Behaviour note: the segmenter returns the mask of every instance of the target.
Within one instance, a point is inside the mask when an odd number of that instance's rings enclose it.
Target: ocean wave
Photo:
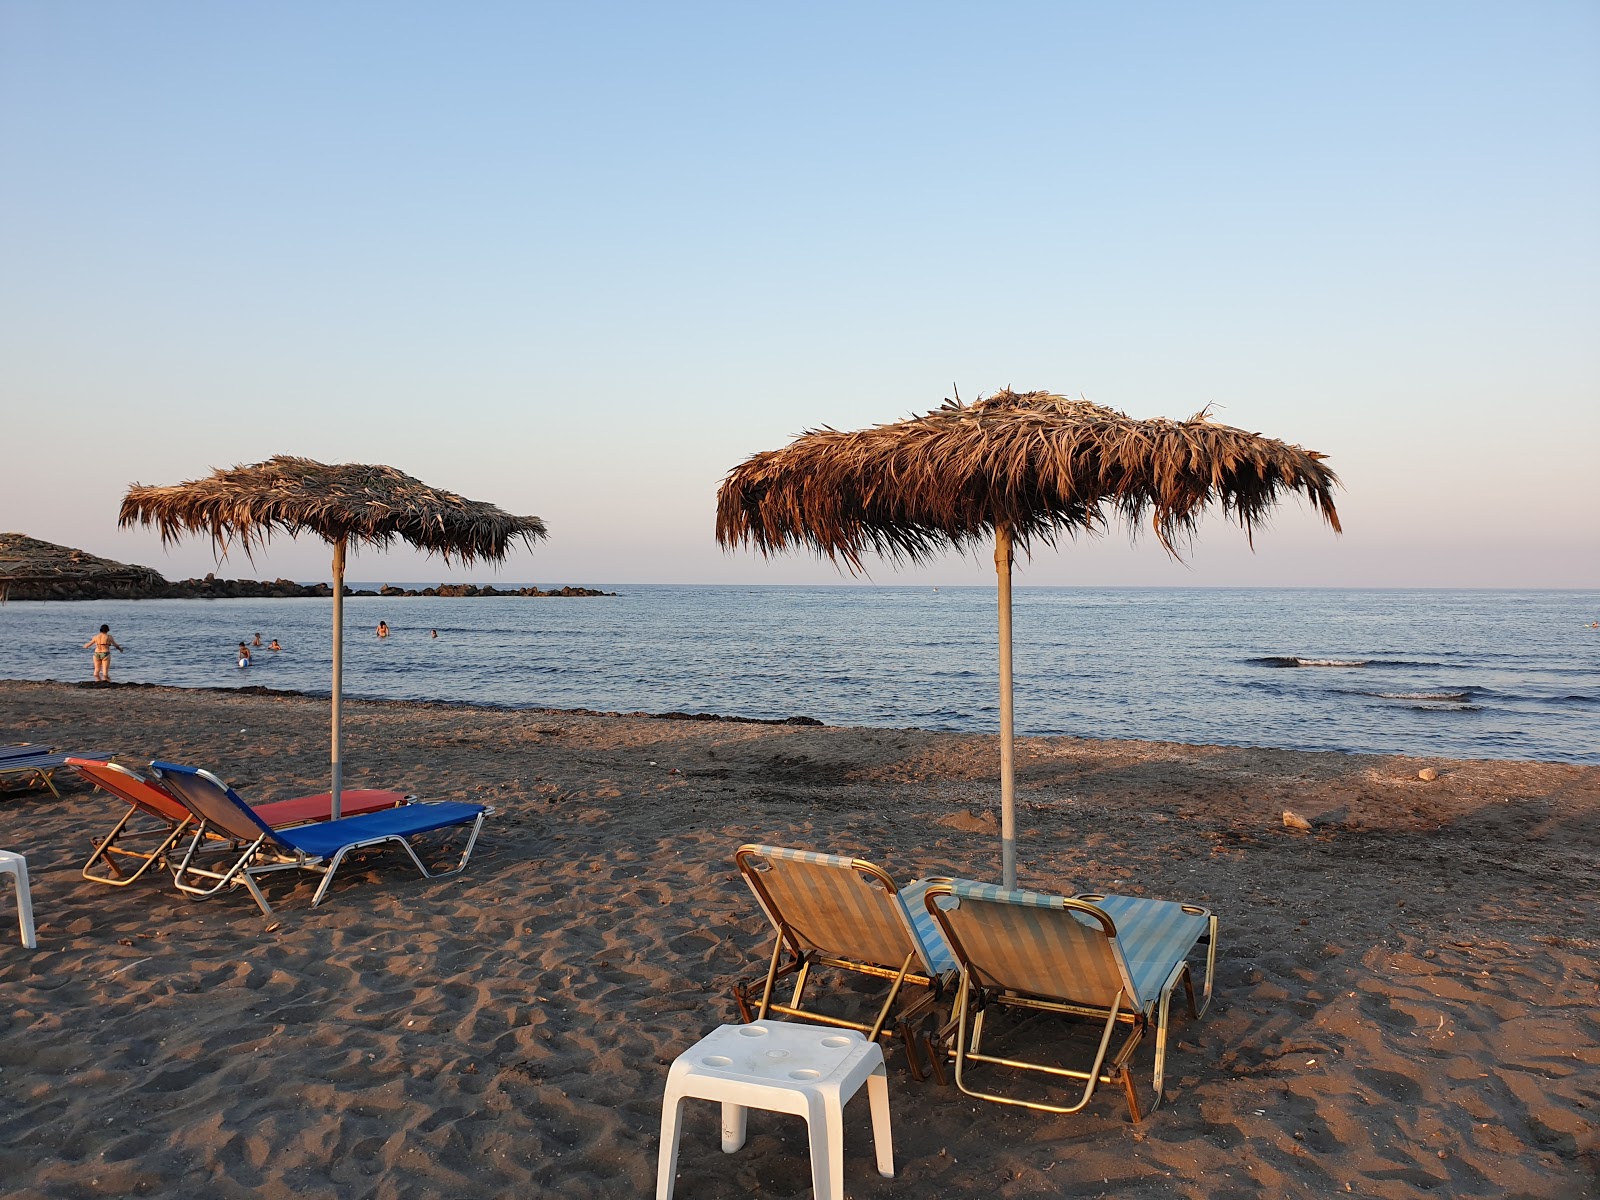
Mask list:
[[[1360,694],[1372,696],[1379,698],[1398,700],[1447,702],[1465,702],[1471,698],[1471,692],[1369,692]]]
[[[1295,656],[1269,656],[1251,660],[1254,664],[1282,668],[1319,667],[1330,668],[1361,668],[1369,665],[1369,660],[1308,658]]]

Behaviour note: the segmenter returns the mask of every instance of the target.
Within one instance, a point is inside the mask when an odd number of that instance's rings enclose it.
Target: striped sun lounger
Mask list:
[[[84,879],[113,886],[125,886],[140,878],[153,864],[161,862],[187,829],[191,834],[196,819],[188,807],[147,772],[129,764],[68,756],[66,764],[92,785],[124,801],[129,807],[106,836],[95,840],[93,852],[81,871]],[[321,820],[329,820],[332,796],[323,794],[250,806],[256,817],[275,829]],[[349,816],[385,810],[417,799],[399,792],[360,790],[342,792],[342,813]],[[154,849],[141,849],[139,842],[155,838]]]
[[[434,878],[460,873],[468,863],[485,819],[494,809],[464,802],[416,803],[377,812],[273,830],[218,777],[197,768],[156,761],[149,765],[156,780],[190,809],[198,823],[181,861],[173,867],[174,884],[184,893],[203,898],[235,883],[246,888],[266,916],[273,914],[255,878],[276,871],[302,869],[321,873],[324,877],[313,898],[312,908],[322,902],[343,859],[352,851],[392,844],[400,846],[423,877]],[[420,834],[469,826],[470,830],[459,861],[449,870],[429,871],[408,840]],[[242,851],[230,862],[218,867],[202,867],[195,856],[208,837],[217,835],[238,840]]]
[[[776,931],[775,946],[757,999],[754,981],[738,983],[734,992],[745,1022],[776,1015],[858,1030],[871,1039],[896,1032],[904,1042],[913,1077],[923,1079],[917,1046],[917,1026],[956,976],[956,962],[921,898],[932,881],[916,881],[901,889],[884,870],[862,859],[753,844],[741,847],[734,856],[740,872]],[[870,1021],[858,1021],[805,1006],[804,993],[815,967],[830,967],[891,982],[888,993]],[[923,990],[917,1000],[895,1014],[895,1003],[906,983]],[[793,990],[787,1004],[773,998],[778,982],[793,975]],[[941,1057],[930,1053],[935,1074],[943,1077]]]
[[[1154,1109],[1162,1099],[1169,1006],[1174,988],[1183,982],[1192,1015],[1201,1016],[1210,1003],[1217,946],[1217,919],[1206,908],[1143,898],[1086,893],[1069,898],[959,881],[942,881],[927,888],[924,904],[940,925],[961,969],[954,1019],[956,1079],[961,1091],[979,1098],[1056,1113],[1078,1112],[1088,1104],[1098,1083],[1122,1085],[1134,1122],[1143,1117],[1128,1063],[1151,1025],[1155,1028]],[[1073,1068],[982,1053],[985,1017],[993,1010],[1006,1007],[1095,1019],[1103,1022],[1098,1043],[1088,1068]],[[1006,1096],[970,1087],[966,1075],[975,1062],[1085,1081],[1077,1102],[1065,1105]],[[1203,999],[1197,1002],[1188,958],[1201,944],[1207,947]],[[1127,1037],[1107,1059],[1117,1025],[1129,1026]]]
[[[54,780],[55,773],[68,765],[68,757],[103,760],[112,757],[109,751],[82,751],[71,755],[64,753],[34,753],[0,757],[0,785],[27,788],[43,786],[59,799],[60,795]]]
[[[55,748],[47,744],[27,743],[15,743],[11,744],[0,745],[0,760],[4,760],[19,757],[52,753]]]

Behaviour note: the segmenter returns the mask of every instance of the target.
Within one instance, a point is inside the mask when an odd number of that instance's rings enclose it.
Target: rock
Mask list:
[[[1312,827],[1311,822],[1290,810],[1284,810],[1282,814],[1282,822],[1284,826],[1302,831],[1310,831]]]
[[[1433,768],[1430,767],[1421,769],[1418,773],[1418,779],[1431,782],[1438,778],[1438,771]]]
[[[998,832],[998,822],[992,811],[974,812],[962,810],[935,820],[937,824],[963,832],[990,834]]]

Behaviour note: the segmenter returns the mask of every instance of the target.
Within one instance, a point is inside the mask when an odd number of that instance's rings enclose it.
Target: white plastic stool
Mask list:
[[[22,943],[25,948],[32,949],[37,948],[26,862],[24,855],[8,851],[0,851],[0,874],[10,874],[14,881],[19,915]]]
[[[722,1150],[732,1154],[745,1143],[747,1107],[801,1115],[808,1123],[815,1200],[843,1200],[843,1107],[865,1082],[868,1090],[878,1171],[889,1178],[894,1172],[886,1071],[881,1047],[854,1030],[770,1020],[747,1025],[723,1025],[679,1056],[670,1068],[664,1096],[656,1200],[671,1200],[675,1181],[683,1104],[690,1096],[722,1103]]]

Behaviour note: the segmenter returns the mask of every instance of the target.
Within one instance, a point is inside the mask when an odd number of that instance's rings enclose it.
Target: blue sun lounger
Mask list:
[[[351,851],[394,843],[402,847],[423,877],[436,878],[460,873],[468,864],[485,817],[494,810],[485,806],[461,802],[415,803],[384,811],[276,830],[265,824],[232,789],[209,771],[155,760],[149,768],[172,795],[193,811],[200,822],[181,861],[173,867],[174,883],[184,893],[198,897],[209,896],[230,885],[245,886],[265,915],[273,914],[255,878],[275,871],[303,869],[322,873],[324,877],[313,898],[312,908],[323,900],[342,860]],[[471,829],[459,861],[451,870],[429,871],[408,839],[421,834],[469,825]],[[230,864],[215,869],[199,867],[195,856],[210,834],[236,839],[243,850]]]

